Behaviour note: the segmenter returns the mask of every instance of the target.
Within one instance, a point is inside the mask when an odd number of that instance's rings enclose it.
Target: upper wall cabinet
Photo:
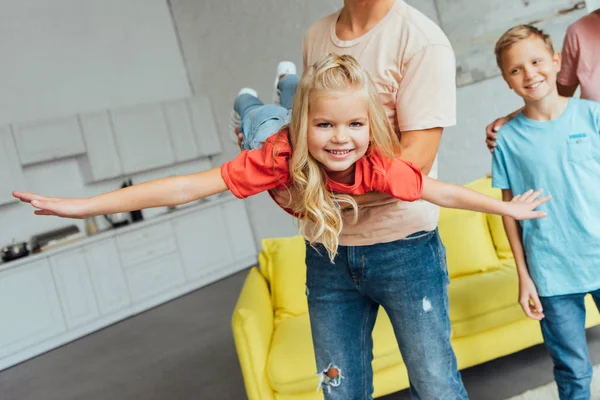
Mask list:
[[[175,156],[173,151],[163,110],[160,104],[154,104],[111,111],[115,131],[118,150],[125,174],[152,169],[175,163]]]
[[[2,188],[0,192],[0,204],[7,199],[13,187],[20,187],[20,167],[8,168],[8,163],[27,165],[67,157],[77,156],[82,175],[86,183],[95,182],[167,166],[221,153],[222,149],[209,99],[203,95],[166,102],[86,113],[71,117],[42,122],[14,125],[11,136],[9,127],[4,128],[8,143],[0,148]],[[12,188],[4,189],[4,182],[10,183]]]
[[[82,130],[86,145],[86,156],[80,157],[79,161],[83,176],[86,182],[99,181],[123,175],[123,167],[118,152],[115,137],[113,133],[109,116],[107,112],[98,112],[100,113],[83,114],[79,116]]]
[[[0,205],[17,201],[11,194],[13,190],[25,190],[24,183],[24,178],[21,166],[17,154],[13,138],[9,127],[0,127]]]
[[[199,157],[200,153],[196,142],[194,129],[192,125],[189,103],[183,100],[163,104],[163,108],[176,160],[180,162],[191,160]]]
[[[82,137],[77,117],[71,117],[27,124],[19,124],[14,126],[14,135],[16,144],[22,165],[25,165],[83,154],[86,150]]]
[[[219,139],[210,101],[207,96],[200,95],[189,99],[190,106],[193,124],[195,130],[197,143],[201,154],[205,156],[214,155],[222,152],[222,147]]]

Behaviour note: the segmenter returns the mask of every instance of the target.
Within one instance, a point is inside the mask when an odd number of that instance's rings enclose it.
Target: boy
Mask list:
[[[548,218],[523,222],[519,225],[511,218],[504,218],[505,229],[516,261],[519,280],[519,301],[526,315],[540,322],[545,344],[554,362],[554,374],[561,399],[589,399],[592,370],[586,345],[584,296],[590,292],[596,304],[600,306],[600,215],[597,211],[600,197],[600,104],[591,101],[559,96],[556,83],[557,74],[561,67],[561,54],[554,52],[550,37],[534,26],[520,25],[509,30],[498,40],[495,50],[498,65],[508,86],[524,100],[525,106],[517,116],[501,128],[493,156],[493,186],[502,189],[504,200],[510,200],[513,193],[523,193],[525,188],[536,187],[545,188],[554,199],[543,206],[548,213]]]

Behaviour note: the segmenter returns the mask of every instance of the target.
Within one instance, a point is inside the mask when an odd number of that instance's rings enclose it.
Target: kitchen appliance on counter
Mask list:
[[[110,224],[112,228],[116,228],[128,225],[130,221],[128,213],[114,213],[116,214],[104,215],[103,216]]]
[[[13,239],[12,244],[7,245],[0,249],[0,257],[3,262],[7,262],[21,258],[26,256],[30,253],[28,245],[26,242],[17,242]]]
[[[32,236],[30,242],[30,248],[32,253],[36,253],[67,244],[82,239],[84,236],[76,225],[69,225],[62,228],[56,229]]]
[[[133,223],[144,220],[143,215],[141,210],[135,210],[128,213],[117,213],[109,215],[104,215],[104,217],[110,224],[112,228],[116,228],[128,225],[129,223]],[[121,188],[122,189],[133,185],[131,178],[122,183]]]

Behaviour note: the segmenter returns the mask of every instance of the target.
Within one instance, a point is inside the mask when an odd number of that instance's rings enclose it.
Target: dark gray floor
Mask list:
[[[242,272],[166,304],[107,328],[0,373],[0,400],[148,400],[245,399],[245,392],[230,328],[231,314],[246,274]],[[472,400],[501,400],[551,381],[551,363],[542,346],[537,347],[463,371],[463,378]],[[600,326],[589,331],[590,351],[595,364],[600,362]],[[382,398],[386,400],[408,400],[408,393],[404,391]]]

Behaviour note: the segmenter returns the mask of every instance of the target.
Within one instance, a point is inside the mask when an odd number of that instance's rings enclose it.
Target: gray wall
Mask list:
[[[342,0],[299,1],[253,0],[171,0],[172,11],[194,92],[207,94],[212,100],[218,126],[223,138],[225,153],[217,162],[226,160],[237,154],[237,148],[229,138],[228,122],[233,99],[240,88],[247,85],[256,88],[265,101],[270,101],[276,63],[281,60],[291,60],[301,65],[301,40],[311,23],[341,7]],[[464,0],[412,0],[407,2],[419,9],[442,27],[450,38],[457,52],[457,63],[459,67],[458,112],[458,125],[445,130],[440,151],[440,179],[463,184],[485,175],[490,169],[490,156],[484,145],[484,127],[492,120],[520,106],[520,101],[507,87],[493,66],[493,43],[504,30],[515,24],[541,19],[547,20],[541,25],[549,30],[559,48],[567,25],[586,12],[582,9],[557,18],[557,11],[574,6],[575,0],[488,0],[475,2]],[[257,239],[295,234],[297,229],[292,219],[283,212],[265,194],[246,200]]]

